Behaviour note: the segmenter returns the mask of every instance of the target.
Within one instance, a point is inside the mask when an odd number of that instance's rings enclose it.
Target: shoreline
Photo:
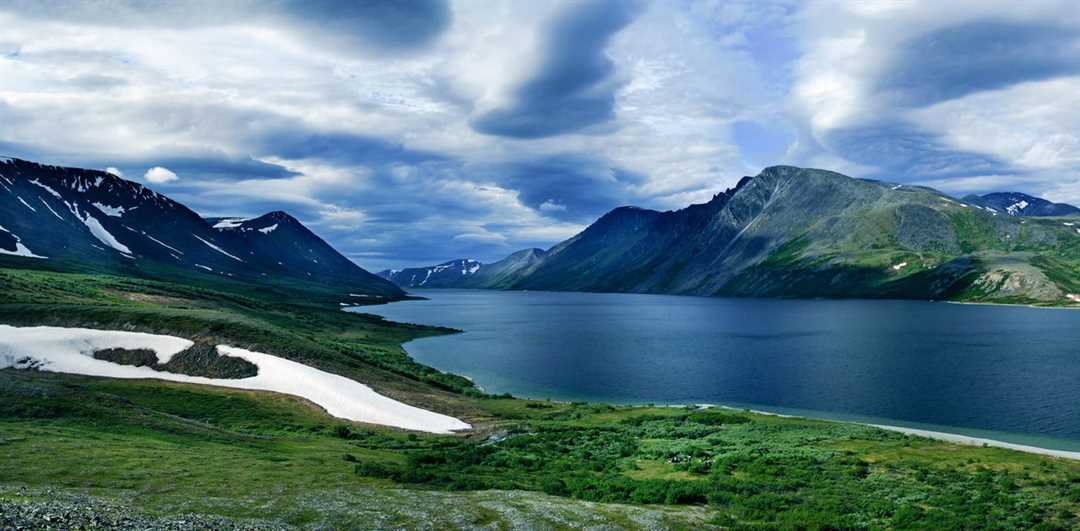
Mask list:
[[[791,415],[761,410],[747,409],[721,405],[716,406],[704,404],[699,404],[705,407],[716,407],[736,411],[747,411],[756,414],[786,418],[796,418],[861,425],[900,433],[906,435],[970,446],[977,446],[999,448],[1046,456],[1080,461],[1080,451],[1060,450],[998,440],[955,433],[867,422],[838,420],[820,417],[811,417],[800,415]]]
[[[922,437],[947,442],[972,446],[992,447],[1046,456],[1080,461],[1080,451],[1058,450],[997,440],[944,432],[875,424],[864,424],[866,425],[911,436]]]
[[[671,296],[678,297],[717,299],[742,299],[776,301],[887,301],[939,303],[982,306],[995,306],[1042,309],[1063,309],[1080,310],[1080,302],[1075,302],[1068,304],[1048,303],[1043,305],[1031,303],[1009,303],[986,301],[963,301],[940,299],[902,298],[846,297],[784,297],[752,296],[744,297],[728,295],[703,295],[697,294],[636,292],[618,291],[532,290],[490,288],[422,288],[410,288],[408,289],[437,290],[518,292],[523,293],[531,291],[550,293],[580,293]],[[409,300],[430,300],[425,297],[411,294],[408,298],[397,300],[383,300],[367,306],[374,306]]]
[[[953,301],[944,300],[940,301],[928,301],[931,302],[943,302],[947,304],[983,306],[995,306],[1040,309],[1052,309],[1075,310],[1080,310],[1080,304],[1075,304],[1058,306],[1052,305],[1042,305],[1015,303],[983,302],[961,301]]]

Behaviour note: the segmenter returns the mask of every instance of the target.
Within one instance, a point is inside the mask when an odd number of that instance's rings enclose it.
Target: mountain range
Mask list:
[[[1080,208],[1067,204],[1050,202],[1044,199],[1017,192],[1000,192],[987,194],[981,196],[971,195],[964,197],[965,202],[987,209],[992,212],[997,212],[1015,216],[1036,217],[1052,217],[1075,216],[1080,215]]]
[[[0,264],[86,272],[102,272],[194,281],[201,279],[234,280],[268,286],[294,286],[336,293],[341,298],[358,302],[371,298],[398,299],[405,293],[393,284],[360,268],[286,212],[273,212],[254,218],[203,218],[189,208],[142,185],[102,171],[45,165],[13,158],[0,158]]]
[[[1019,194],[995,194],[958,200],[930,188],[854,178],[822,170],[775,165],[703,203],[668,212],[631,207],[615,208],[578,234],[546,251],[527,249],[491,265],[459,260],[430,267],[378,273],[404,287],[451,287],[785,297],[877,297],[1066,304],[1080,300],[1080,217],[1044,217],[1073,213],[1068,208]]]

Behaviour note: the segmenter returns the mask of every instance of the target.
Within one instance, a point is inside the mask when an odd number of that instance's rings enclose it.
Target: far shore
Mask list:
[[[1053,309],[1080,310],[1080,304],[1075,303],[1068,305],[1044,305],[1013,303],[986,302],[970,301],[952,301],[944,300],[942,301],[930,301],[933,302],[944,302],[950,304],[965,305],[988,306],[998,306],[1041,309]]]

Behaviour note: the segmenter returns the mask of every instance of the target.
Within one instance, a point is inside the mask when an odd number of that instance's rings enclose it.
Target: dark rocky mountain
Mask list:
[[[987,194],[981,196],[971,195],[965,197],[964,201],[994,212],[1016,216],[1041,217],[1055,217],[1076,216],[1080,215],[1080,208],[1067,204],[1050,202],[1044,199],[1017,192],[1000,192]]]
[[[577,235],[534,258],[530,265],[488,283],[479,277],[455,287],[786,297],[876,297],[1054,303],[1080,301],[1080,225],[1067,220],[999,215],[928,188],[857,179],[827,171],[778,165],[741,180],[738,185],[705,203],[665,212],[629,207],[616,208]]]
[[[138,272],[153,276],[204,275],[269,284],[295,282],[331,287],[347,298],[349,293],[392,298],[404,296],[400,289],[351,262],[285,212],[274,212],[252,219],[204,219],[183,205],[134,182],[100,171],[44,165],[17,159],[0,159],[0,261],[81,271]]]

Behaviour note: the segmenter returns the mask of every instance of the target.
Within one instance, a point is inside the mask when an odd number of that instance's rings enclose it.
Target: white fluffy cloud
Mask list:
[[[158,184],[163,184],[178,180],[178,176],[173,172],[166,168],[160,166],[156,166],[147,170],[143,175],[144,179],[151,183]]]

